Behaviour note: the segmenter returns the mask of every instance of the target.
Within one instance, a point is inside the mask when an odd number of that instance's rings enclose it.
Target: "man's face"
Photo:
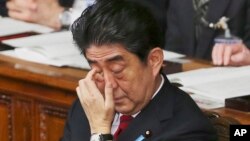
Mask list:
[[[154,90],[154,80],[155,78],[152,72],[152,67],[151,67],[145,63],[142,63],[137,56],[127,51],[122,45],[118,44],[109,44],[107,45],[100,45],[102,46],[91,45],[86,51],[86,57],[92,69],[97,70],[93,77],[99,90],[100,90],[103,95],[104,93],[105,82],[111,82],[113,89],[113,94],[115,106],[115,110],[120,113],[127,114],[134,114],[140,111],[150,100],[153,94]]]

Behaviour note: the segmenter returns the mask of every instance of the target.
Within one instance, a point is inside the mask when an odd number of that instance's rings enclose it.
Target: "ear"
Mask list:
[[[151,67],[152,72],[154,76],[157,76],[158,75],[163,63],[163,52],[161,48],[158,47],[153,49],[149,52],[148,57],[148,65],[152,66]]]

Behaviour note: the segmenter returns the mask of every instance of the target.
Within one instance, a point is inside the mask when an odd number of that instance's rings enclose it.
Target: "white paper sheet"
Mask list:
[[[212,99],[216,99],[215,104],[216,102],[225,104],[225,99],[240,96],[249,95],[250,93],[250,66],[245,66],[243,67],[220,67],[201,69],[185,72],[168,75],[170,82],[173,82],[182,84],[184,86],[180,87],[180,88],[185,91],[192,94],[207,97]]]
[[[40,47],[52,45],[61,44],[72,44],[73,42],[72,35],[70,31],[62,31],[64,32],[59,32],[49,33],[37,35],[26,37],[19,38],[15,39],[11,39],[2,41],[2,43],[13,47]]]
[[[1,18],[0,16],[0,37],[5,36],[17,34],[28,32],[43,33],[48,33],[54,31],[54,29],[41,25],[32,23],[28,23],[26,22],[13,19],[5,17],[6,18]]]
[[[61,60],[67,61],[62,58],[65,57],[72,56],[72,55],[76,56],[80,55],[80,52],[74,44],[73,41],[72,37],[72,33],[69,31],[65,31],[61,32],[49,33],[45,34],[37,35],[26,37],[15,39],[4,40],[2,43],[16,48],[15,51],[16,56],[23,59],[43,63],[53,64],[56,66],[60,66],[64,65],[63,62],[58,61],[59,57]],[[164,56],[164,60],[171,61],[171,60],[184,57],[184,55],[164,50],[163,49]],[[52,60],[54,60],[56,59],[58,60],[52,63]],[[71,65],[68,62],[67,65]],[[67,58],[70,59],[74,59],[72,58]],[[76,64],[73,66],[77,66]]]
[[[179,58],[185,57],[185,55],[173,52],[165,50],[163,50],[164,58],[164,60],[169,61]]]
[[[7,50],[9,51],[4,51],[0,52],[0,54],[1,54],[17,58],[28,61],[43,64],[50,65],[58,67],[68,66],[70,67],[86,69],[90,69],[90,67],[87,61],[83,55],[72,55],[61,57],[54,59],[47,58],[39,54],[40,55],[35,55],[33,51],[31,55],[29,52],[25,52],[25,50],[22,50],[21,52],[14,50]],[[33,56],[34,55],[36,56]]]
[[[0,52],[3,54],[7,55],[21,59],[38,63],[46,64],[60,67],[63,66],[67,66],[79,68],[90,69],[90,68],[87,61],[73,42],[72,38],[72,34],[68,31],[63,31],[65,32],[60,32],[44,34],[26,37],[15,39],[6,40],[2,43],[15,47],[17,47],[13,50]]]

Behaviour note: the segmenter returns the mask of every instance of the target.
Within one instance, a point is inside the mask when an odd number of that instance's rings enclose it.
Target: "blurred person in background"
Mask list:
[[[250,42],[250,0],[182,0],[167,0],[167,10],[166,21],[167,25],[166,30],[166,34],[165,49],[190,56],[195,58],[199,58],[208,60],[212,60],[214,65],[231,65],[233,66],[250,65],[250,58],[249,54]],[[222,17],[228,18],[227,24],[230,30],[231,34],[236,36],[243,40],[242,42],[235,44],[215,44],[214,39],[220,35],[224,34],[225,31],[221,28],[214,26]]]

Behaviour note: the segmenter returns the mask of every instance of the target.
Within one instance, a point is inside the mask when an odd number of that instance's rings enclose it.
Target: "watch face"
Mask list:
[[[100,134],[92,134],[90,140],[91,141],[100,141]]]
[[[66,10],[66,11],[63,12],[60,17],[60,21],[62,25],[68,25],[66,26],[70,25],[71,19],[71,12]]]

